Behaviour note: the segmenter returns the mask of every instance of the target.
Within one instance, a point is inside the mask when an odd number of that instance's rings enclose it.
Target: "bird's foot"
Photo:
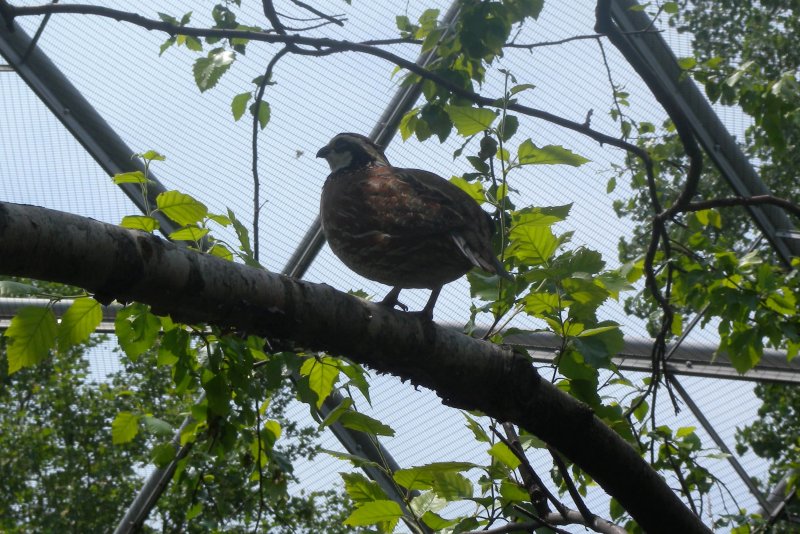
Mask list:
[[[398,300],[399,294],[402,288],[395,287],[388,293],[384,299],[378,302],[378,304],[387,307],[391,309],[398,307],[405,312],[409,311],[407,306]]]

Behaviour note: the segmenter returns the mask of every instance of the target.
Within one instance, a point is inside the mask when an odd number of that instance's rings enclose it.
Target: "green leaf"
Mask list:
[[[161,323],[155,315],[151,314],[146,306],[139,304],[133,304],[117,312],[115,319],[115,330],[120,346],[125,352],[128,357],[135,360],[141,353],[154,346],[160,329]]]
[[[119,226],[126,228],[143,231],[151,233],[160,227],[158,220],[152,217],[140,215],[135,215],[131,216],[124,216]]]
[[[300,369],[300,375],[308,377],[309,388],[317,395],[316,407],[320,408],[325,399],[329,396],[339,375],[339,367],[338,360],[328,357],[311,357],[304,361]]]
[[[515,224],[511,229],[509,235],[510,239],[509,254],[532,266],[541,264],[549,260],[558,247],[559,241],[548,226],[543,226],[536,224]]]
[[[525,312],[531,315],[537,316],[548,315],[552,314],[558,307],[563,305],[558,295],[554,293],[537,292],[528,294],[523,300]]]
[[[189,50],[197,52],[202,52],[203,48],[202,42],[197,38],[193,36],[185,36],[185,45]]]
[[[182,226],[190,225],[201,221],[209,211],[206,206],[189,195],[172,190],[164,192],[158,195],[156,199],[158,209],[175,222]]]
[[[467,106],[461,106],[447,105],[445,109],[456,128],[459,134],[465,137],[478,133],[490,128],[497,116],[496,112],[485,108],[475,108]]]
[[[517,131],[519,125],[519,121],[517,117],[512,115],[506,115],[505,119],[500,125],[498,129],[504,142],[508,141]]]
[[[250,111],[253,116],[257,116],[260,128],[263,130],[269,122],[271,114],[271,110],[270,106],[268,102],[261,100],[263,101],[258,102],[258,108],[257,110],[255,101],[250,107]]]
[[[455,519],[449,520],[443,518],[434,512],[429,510],[422,514],[421,519],[426,525],[435,531],[441,531],[458,523],[461,519]]]
[[[339,421],[342,425],[348,428],[375,435],[389,436],[390,437],[395,435],[395,431],[387,425],[377,420],[358,412],[350,411],[346,411],[340,416]]]
[[[233,254],[228,248],[223,245],[216,244],[207,252],[210,254],[228,261],[233,261]]]
[[[399,504],[391,500],[374,500],[376,501],[367,502],[356,508],[344,522],[345,525],[358,526],[372,525],[383,522],[396,523],[403,514]],[[393,528],[389,532],[393,530]]]
[[[149,150],[142,153],[136,155],[147,161],[162,161],[167,160],[165,156],[154,150]]]
[[[444,508],[447,504],[446,500],[438,496],[432,491],[426,491],[428,492],[423,492],[413,498],[410,503],[410,508],[415,515],[420,516],[426,512],[431,511],[436,512]]]
[[[432,488],[437,495],[446,500],[451,501],[473,498],[473,487],[471,482],[463,475],[457,472],[446,471],[434,474]]]
[[[675,436],[677,438],[682,438],[690,435],[693,434],[696,429],[697,428],[692,426],[688,426],[686,427],[681,427],[676,431]]]
[[[531,498],[527,491],[526,491],[519,485],[507,479],[503,479],[500,488],[500,493],[503,498],[509,501],[520,502],[528,502]]]
[[[83,297],[75,300],[62,317],[58,330],[58,337],[59,347],[62,351],[85,341],[102,321],[102,311],[100,303],[93,298],[89,297]]]
[[[54,346],[56,338],[57,328],[56,319],[50,307],[26,307],[19,310],[12,320],[4,335],[10,341],[7,347],[8,369],[9,375],[24,367],[34,366],[42,361]]]
[[[368,479],[363,475],[359,473],[339,473],[345,482],[345,490],[350,498],[356,503],[363,503],[388,499],[388,497],[382,488],[374,481]]]
[[[594,328],[585,329],[578,334],[577,333],[578,337],[587,337],[592,336],[613,330],[619,329],[619,325],[609,325],[605,326]]]
[[[681,69],[685,70],[689,70],[693,68],[697,65],[697,60],[693,57],[686,57],[678,59],[678,64]]]
[[[422,490],[431,489],[435,482],[436,477],[446,473],[457,473],[470,470],[478,466],[468,462],[438,462],[425,465],[397,470],[393,476],[394,480],[402,486],[410,490]]]
[[[146,415],[141,418],[147,429],[157,435],[165,437],[171,437],[174,433],[173,427],[165,421],[159,418],[150,415]]]
[[[346,397],[332,410],[328,414],[320,424],[319,427],[321,429],[325,427],[329,426],[337,421],[343,413],[347,411],[353,404],[353,399]]]
[[[176,457],[176,447],[170,443],[160,443],[152,449],[150,456],[157,468],[164,468]]]
[[[24,297],[38,294],[41,291],[36,287],[30,284],[26,284],[10,280],[0,280],[0,297]]]
[[[115,174],[112,179],[114,184],[117,185],[127,183],[133,183],[144,184],[148,182],[146,177],[143,172],[139,171]]]
[[[236,121],[240,120],[247,108],[247,104],[252,97],[252,93],[247,92],[236,95],[233,99],[231,105],[232,113],[235,120]]]
[[[402,140],[405,141],[411,137],[416,132],[416,124],[418,120],[417,116],[420,108],[415,108],[405,113],[400,122],[399,127]]]
[[[323,448],[320,448],[319,451],[338,459],[348,461],[357,467],[372,467],[378,469],[385,469],[382,465],[359,456]]]
[[[139,420],[139,416],[127,411],[124,411],[117,414],[112,423],[112,444],[117,445],[127,443],[133,440],[139,430],[138,424]]]
[[[450,182],[457,186],[469,195],[474,200],[481,205],[486,199],[485,192],[481,183],[479,182],[469,182],[459,177],[454,176],[450,180]]]
[[[537,86],[528,83],[526,84],[521,84],[513,86],[509,91],[512,96],[518,93],[526,90],[533,89]]]
[[[511,469],[516,469],[521,464],[521,460],[514,454],[508,446],[501,442],[496,442],[487,452],[493,457]]]
[[[547,145],[539,149],[529,138],[520,145],[518,152],[518,157],[519,163],[523,165],[530,164],[545,164],[549,165],[560,164],[565,164],[577,167],[591,161],[561,146],[555,145]]]
[[[206,228],[201,228],[193,225],[191,226],[187,226],[169,234],[169,238],[174,241],[189,241],[196,242],[200,240],[209,233],[210,230]]]
[[[195,62],[193,70],[195,81],[201,93],[215,86],[223,74],[228,70],[235,59],[236,55],[234,51],[221,48],[210,50],[206,58],[198,58]]]

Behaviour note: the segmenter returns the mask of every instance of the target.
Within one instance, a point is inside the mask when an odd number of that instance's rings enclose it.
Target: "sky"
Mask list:
[[[154,167],[155,175],[169,188],[191,194],[220,214],[230,208],[245,222],[253,218],[249,120],[233,121],[229,103],[235,95],[252,89],[252,79],[260,75],[277,47],[253,43],[215,87],[201,94],[193,81],[191,66],[197,54],[174,46],[159,57],[158,48],[167,36],[111,20],[63,15],[52,18],[40,42],[42,48],[134,151],[157,150],[168,158]],[[323,58],[287,57],[279,63],[265,97],[272,107],[272,121],[259,137],[261,193],[266,202],[260,224],[263,263],[271,270],[281,270],[318,211],[319,192],[329,169],[313,155],[340,131],[369,132],[399,86],[391,64],[375,58],[341,54]],[[136,210],[14,73],[0,72],[0,199],[42,205],[114,223]],[[629,230],[629,222],[617,219],[610,203],[631,193],[624,182],[610,195],[605,194],[612,164],[622,164],[623,153],[539,120],[523,119],[517,144],[530,137],[536,144],[560,144],[592,160],[582,167],[530,166],[512,178],[511,185],[520,191],[515,203],[544,206],[574,203],[570,218],[556,228],[558,232],[574,231],[573,245],[600,250],[609,267],[617,266],[617,240]],[[596,42],[588,40],[508,54],[499,63],[521,81],[537,87],[520,95],[521,102],[581,122],[593,109],[592,126],[613,135],[618,129],[607,113],[612,104],[610,84]],[[443,407],[431,392],[412,390],[392,377],[375,377],[373,414],[394,426],[399,434],[385,443],[403,466],[445,459],[473,458],[482,453],[471,444],[461,416]],[[324,27],[314,34],[355,40],[394,37],[394,15],[405,14],[414,21],[425,8],[447,2],[354,1],[352,7],[341,1],[317,2],[319,10],[347,15],[347,28]],[[754,419],[756,405],[750,383],[687,378],[684,385],[700,400],[730,445],[734,428]],[[543,42],[593,32],[594,5],[590,2],[547,3],[540,20],[525,26],[517,42]],[[448,177],[468,171],[466,160],[452,160],[460,141],[452,136],[446,143],[402,141],[397,137],[386,152],[396,166],[423,168]],[[631,116],[658,124],[666,117],[626,63],[608,43],[606,47],[613,79],[631,93]],[[350,273],[325,246],[305,278],[344,290],[362,289],[379,298],[389,289]],[[193,25],[207,25],[211,3],[162,1],[96,3],[154,17],[157,10],[177,16],[193,9]],[[464,324],[470,300],[465,280],[447,285],[434,313],[436,322]],[[333,461],[301,469],[305,488],[326,487],[346,467]],[[612,302],[602,310],[635,339],[645,335],[640,321],[625,316],[620,306]],[[741,134],[747,121],[729,109],[721,117],[735,136]],[[245,1],[240,20],[261,24],[260,3]],[[665,33],[677,56],[689,55],[686,37]],[[402,301],[419,310],[427,299],[427,291],[405,292]],[[483,95],[500,95],[503,81],[495,75],[480,89]],[[665,422],[673,418],[677,425],[696,425],[685,411],[675,419],[666,407],[658,408]],[[764,472],[764,465],[748,455],[744,460],[755,476]],[[712,343],[713,331],[694,334],[690,341]],[[412,48],[399,46],[394,51],[410,59],[416,59]],[[37,19],[19,21],[30,34],[34,32]],[[743,503],[753,505],[738,484]],[[231,233],[221,230],[218,235],[233,240]],[[720,470],[735,484],[724,464]]]

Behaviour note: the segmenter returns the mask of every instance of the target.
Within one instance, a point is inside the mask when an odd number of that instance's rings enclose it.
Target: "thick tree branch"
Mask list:
[[[416,316],[392,310],[337,291],[326,285],[301,281],[194,252],[151,235],[44,208],[0,202],[0,274],[54,281],[84,287],[102,301],[139,301],[150,305],[155,313],[171,315],[175,320],[191,323],[209,323],[293,342],[307,349],[345,355],[362,364],[435,391],[446,405],[482,412],[497,419],[514,423],[543,439],[584,470],[621,504],[647,532],[709,532],[700,519],[688,510],[657,473],[652,470],[628,443],[591,413],[591,409],[540,378],[527,357],[421,320]]]

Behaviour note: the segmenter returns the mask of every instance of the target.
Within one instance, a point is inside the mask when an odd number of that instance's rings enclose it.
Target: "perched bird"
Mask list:
[[[363,135],[341,132],[315,155],[325,158],[332,168],[321,193],[321,221],[324,234],[333,252],[351,269],[364,277],[394,287],[380,304],[408,309],[397,300],[403,288],[425,288],[433,291],[422,312],[423,317],[431,320],[434,306],[443,285],[460,277],[475,266],[489,273],[510,277],[493,253],[491,243],[494,226],[488,214],[464,191],[438,175],[423,170],[394,168],[389,163],[381,147]]]

